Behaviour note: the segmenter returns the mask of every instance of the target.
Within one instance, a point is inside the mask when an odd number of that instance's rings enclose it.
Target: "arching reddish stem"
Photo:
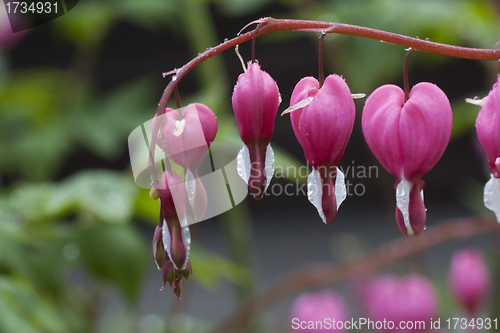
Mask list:
[[[283,19],[263,18],[254,23],[259,23],[259,27],[258,31],[253,30],[242,35],[236,37],[207,50],[194,58],[179,69],[168,73],[175,74],[175,80],[170,81],[163,93],[158,105],[157,114],[162,114],[167,106],[169,98],[180,80],[190,71],[199,64],[208,59],[222,52],[242,43],[251,40],[254,36],[260,36],[269,33],[281,31],[306,31],[326,33],[337,33],[363,37],[411,48],[418,51],[460,58],[480,60],[500,60],[500,50],[494,49],[481,49],[461,47],[438,43],[384,31],[353,25],[338,23],[316,21]],[[153,183],[158,183],[155,179],[154,162],[154,151],[156,144],[156,136],[153,135],[150,146],[150,158],[149,165],[151,173],[153,176]]]

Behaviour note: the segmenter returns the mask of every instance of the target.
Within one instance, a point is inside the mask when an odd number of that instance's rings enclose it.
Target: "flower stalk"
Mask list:
[[[157,114],[159,115],[163,113],[174,90],[185,75],[198,65],[210,58],[220,53],[259,36],[273,32],[286,31],[305,31],[327,33],[335,33],[344,34],[379,40],[383,42],[402,46],[423,52],[466,59],[485,60],[500,60],[500,50],[496,49],[482,49],[462,47],[438,43],[380,30],[359,26],[340,23],[304,20],[282,19],[276,19],[268,17],[251,23],[258,23],[257,28],[253,30],[222,43],[201,53],[190,61],[180,68],[166,73],[163,75],[173,75],[171,80],[164,91],[158,105]],[[149,166],[153,177],[153,184],[157,185],[158,181],[155,176],[153,159],[156,142],[156,138],[152,137]]]

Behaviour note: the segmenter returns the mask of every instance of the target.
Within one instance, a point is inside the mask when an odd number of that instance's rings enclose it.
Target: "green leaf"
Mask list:
[[[24,135],[8,147],[8,150],[13,159],[9,161],[9,168],[14,172],[16,167],[26,179],[33,180],[43,180],[54,176],[59,170],[64,158],[71,147],[71,141],[69,141],[67,133],[63,126],[60,126],[58,122],[54,121],[51,125],[24,131]]]
[[[15,209],[25,218],[29,221],[40,221],[56,217],[74,211],[85,214],[89,214],[98,219],[113,223],[128,223],[132,216],[138,188],[133,182],[132,177],[106,170],[86,170],[74,175],[57,185],[49,183],[26,183],[19,186],[12,192],[10,199]]]
[[[25,124],[26,120],[38,125],[47,124],[53,119],[54,111],[54,103],[58,97],[56,93],[59,89],[64,75],[61,71],[50,69],[31,69],[28,71],[19,71],[14,73],[1,82],[0,87],[0,105],[1,123],[4,127],[5,131],[1,131],[1,137],[7,137],[12,138],[20,136],[19,129],[26,128]]]
[[[128,223],[132,216],[135,199],[139,189],[135,184],[131,176],[124,176],[112,171],[104,170],[87,170],[69,178],[61,187],[60,192],[54,195],[51,208],[55,206],[63,207],[68,204],[68,198],[72,198],[77,203],[78,209],[82,212],[90,213],[98,219],[114,223]]]
[[[5,330],[0,330],[3,332],[37,332],[42,331],[56,333],[67,331],[64,323],[59,316],[53,304],[43,298],[32,286],[28,281],[20,280],[15,280],[8,277],[0,277],[0,327],[4,326]],[[3,317],[8,314],[9,318]]]
[[[53,184],[45,183],[24,183],[14,189],[9,197],[13,208],[22,216],[29,221],[37,221],[45,219],[53,215],[47,210],[47,206],[57,188]]]
[[[47,178],[55,173],[69,147],[69,143],[65,129],[66,124],[61,123],[61,115],[57,111],[58,94],[63,76],[61,72],[53,70],[30,70],[14,74],[4,81],[0,87],[0,151],[3,156],[9,156],[9,158],[0,159],[0,168],[10,173],[20,174],[24,179],[38,180]]]
[[[96,102],[91,98],[71,114],[68,128],[71,128],[75,140],[88,148],[93,152],[106,159],[112,159],[120,156],[127,147],[126,140],[130,132],[145,121],[149,120],[155,113],[156,109],[152,103],[151,91],[154,91],[151,81],[145,79],[119,87],[109,94],[102,100]]]
[[[8,220],[0,219],[0,271],[7,269],[9,271],[14,271],[28,276],[30,271],[27,261],[28,255],[22,246],[20,242],[23,238],[21,234],[21,225],[16,219],[6,219]],[[4,214],[2,208],[0,208],[0,217],[6,217],[6,214]]]
[[[7,304],[0,296],[0,331],[6,333],[16,333],[20,332],[27,333],[38,333],[38,331],[24,318],[18,313],[14,311],[10,304]]]
[[[148,248],[138,231],[128,226],[119,226],[103,224],[98,223],[83,231],[78,237],[77,243],[80,247],[81,253],[80,258],[87,268],[99,277],[117,286],[131,303],[136,300],[147,267],[146,263],[150,260]]]

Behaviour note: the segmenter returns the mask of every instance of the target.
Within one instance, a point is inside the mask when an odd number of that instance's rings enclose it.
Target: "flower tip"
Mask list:
[[[177,300],[179,300],[181,299],[182,289],[182,285],[181,281],[178,281],[178,282],[172,285],[172,289],[174,293]]]
[[[366,97],[366,94],[364,93],[358,93],[354,94],[351,94],[352,98],[355,99],[360,99]]]
[[[259,193],[255,194],[252,193],[252,196],[257,200],[255,201],[259,201],[262,198],[263,194],[261,191],[257,190],[258,191],[255,191]]]
[[[327,226],[332,225],[336,217],[337,213],[337,205],[335,195],[331,196],[325,196],[323,193],[322,204],[322,209],[324,216],[324,220],[323,220]]]
[[[476,97],[472,98],[474,99],[468,98],[466,98],[465,101],[470,104],[476,105],[483,106],[485,99],[479,99]]]

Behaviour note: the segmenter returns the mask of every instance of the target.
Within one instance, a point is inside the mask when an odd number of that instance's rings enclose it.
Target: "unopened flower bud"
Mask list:
[[[482,254],[477,248],[468,248],[454,253],[451,260],[448,280],[450,289],[455,297],[470,315],[475,315],[480,307],[486,299],[490,286],[490,275]]]
[[[272,136],[276,114],[280,103],[280,95],[276,83],[268,73],[262,70],[257,62],[248,63],[248,70],[239,76],[232,95],[232,104],[237,123],[240,136],[245,145],[238,155],[238,173],[247,183],[251,192],[257,200],[262,197],[274,173],[274,154],[269,144]]]
[[[343,324],[348,318],[348,312],[347,307],[343,299],[335,292],[329,290],[325,290],[317,293],[307,293],[300,295],[294,302],[290,314],[292,326],[294,332],[319,332],[324,333],[333,331],[338,332],[345,332],[347,331]],[[324,326],[325,318],[334,319],[333,327],[326,328],[327,322]],[[318,327],[318,322],[322,324]],[[337,324],[341,322],[342,326]]]
[[[421,321],[427,323],[437,314],[438,304],[438,300],[436,291],[432,283],[426,277],[414,274],[403,277],[399,277],[391,275],[381,276],[370,281],[364,290],[362,297],[363,304],[368,318],[374,321],[391,321],[396,323],[395,327],[379,330],[386,333],[393,332],[421,332],[422,327],[415,327],[410,330],[405,330],[399,329],[399,323],[406,322],[411,322],[416,323]]]

